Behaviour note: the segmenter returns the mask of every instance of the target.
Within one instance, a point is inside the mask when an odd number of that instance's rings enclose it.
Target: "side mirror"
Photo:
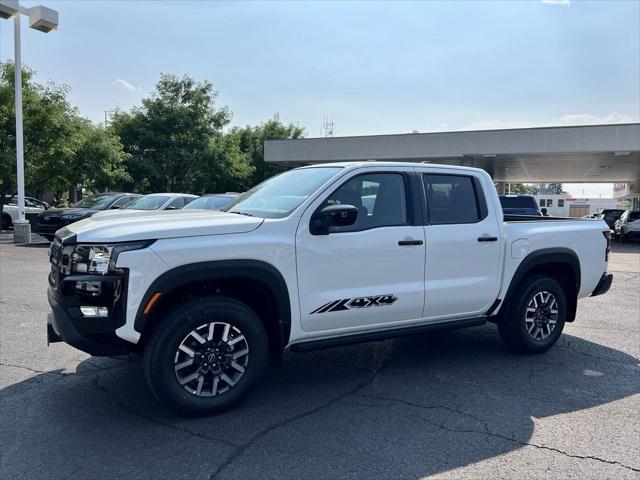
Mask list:
[[[164,209],[167,210],[175,210],[179,209],[175,206],[169,205],[171,206],[168,206]]]
[[[341,204],[339,205],[330,205],[315,213],[312,217],[310,227],[310,233],[314,235],[328,235],[332,226],[344,227],[353,225],[357,219],[358,214],[358,210],[354,205]]]
[[[120,209],[122,208],[118,205],[114,205],[110,207],[110,209],[114,209],[115,210]]]

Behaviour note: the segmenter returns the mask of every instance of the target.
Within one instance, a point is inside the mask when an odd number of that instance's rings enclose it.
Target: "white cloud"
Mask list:
[[[476,121],[463,126],[457,129],[462,131],[477,130],[494,130],[505,129],[528,128],[558,126],[585,125],[630,123],[637,121],[631,116],[613,112],[609,114],[601,117],[587,113],[575,114],[567,114],[551,120],[547,122],[535,122],[521,119],[503,120],[495,120],[491,119]],[[440,127],[434,131],[441,131]]]
[[[113,82],[117,85],[127,90],[132,91],[136,91],[141,90],[141,87],[137,86],[135,86],[129,82],[125,80],[121,79],[117,79]]]
[[[633,118],[628,115],[620,114],[616,112],[613,112],[605,116],[601,117],[585,113],[579,114],[565,114],[554,122],[563,125],[582,125],[628,123],[633,122]]]
[[[569,6],[570,4],[570,0],[542,0],[543,5],[544,4],[559,5]]]

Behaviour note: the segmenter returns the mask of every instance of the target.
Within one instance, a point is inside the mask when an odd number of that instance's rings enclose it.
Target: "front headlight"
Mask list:
[[[69,273],[74,273],[105,274],[119,272],[121,271],[115,267],[118,254],[127,251],[145,248],[151,244],[151,242],[146,241],[124,244],[116,244],[98,245],[78,244],[71,247],[72,251],[70,255],[70,260],[67,264],[69,269]]]

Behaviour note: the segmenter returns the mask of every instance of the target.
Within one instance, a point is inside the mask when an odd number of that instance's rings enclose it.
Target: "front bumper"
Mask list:
[[[127,353],[133,350],[132,345],[124,341],[115,335],[115,330],[121,324],[117,319],[105,317],[84,317],[78,307],[70,307],[65,305],[57,300],[50,289],[48,295],[48,300],[52,310],[47,319],[47,335],[49,344],[62,341],[93,356],[112,356]]]
[[[601,295],[608,292],[611,286],[613,278],[613,274],[605,272],[602,276],[596,287],[590,296],[596,296]]]

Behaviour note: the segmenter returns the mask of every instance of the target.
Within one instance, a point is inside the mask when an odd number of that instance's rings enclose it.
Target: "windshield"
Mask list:
[[[72,207],[79,208],[85,208],[99,210],[104,210],[108,208],[117,197],[113,195],[99,194],[86,197],[76,203],[72,205]]]
[[[283,218],[287,216],[311,195],[315,190],[340,171],[342,167],[316,167],[291,170],[269,179],[250,190],[223,209],[233,213],[238,213],[267,218]]]
[[[153,210],[158,209],[164,205],[167,201],[171,199],[171,196],[165,195],[150,195],[141,197],[122,207],[126,209],[141,210]]]
[[[220,210],[232,201],[236,196],[214,195],[210,196],[204,196],[194,200],[184,207],[184,209],[197,209],[216,210]]]

